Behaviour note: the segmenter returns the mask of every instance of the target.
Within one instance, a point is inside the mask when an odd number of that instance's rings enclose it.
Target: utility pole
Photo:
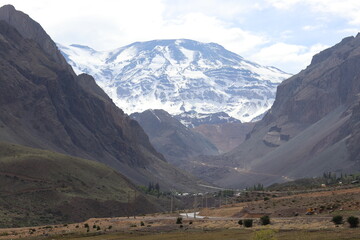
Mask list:
[[[171,201],[170,212],[172,215],[173,211],[173,194],[171,191]]]
[[[136,190],[134,190],[134,194],[133,209],[133,216],[135,220],[136,218],[136,217],[135,214],[136,216],[135,212],[136,198]]]
[[[127,218],[129,218],[130,214],[130,190],[128,190],[127,199],[127,212],[126,210],[127,214]]]
[[[224,192],[220,191],[220,202],[219,206],[221,209],[222,201],[222,197],[223,193]]]
[[[197,195],[194,195],[194,219],[196,219],[196,215],[197,201]]]

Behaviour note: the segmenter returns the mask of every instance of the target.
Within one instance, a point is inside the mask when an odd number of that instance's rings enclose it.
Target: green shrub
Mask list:
[[[111,224],[108,228],[108,229],[112,229],[112,225]]]
[[[350,225],[351,228],[355,228],[358,227],[359,222],[359,218],[357,217],[352,216],[348,217],[347,221]]]
[[[270,217],[266,215],[264,217],[263,215],[260,219],[261,226],[262,225],[266,225],[270,224]]]
[[[85,223],[84,226],[84,228],[89,228],[89,224],[87,223]]]
[[[251,239],[256,240],[276,240],[277,238],[275,237],[275,233],[277,233],[273,230],[269,229],[265,229],[263,230],[262,230],[255,232],[253,238]]]
[[[238,222],[239,225],[243,225],[243,220],[240,219]]]
[[[145,226],[145,224],[142,220],[140,224],[141,226]]]
[[[252,227],[253,223],[253,220],[251,219],[245,219],[243,222],[244,226],[248,228]]]
[[[94,229],[98,227],[94,224],[93,227]]]
[[[100,226],[97,226],[96,230],[97,228],[97,231],[101,230]]]
[[[176,224],[182,224],[182,217],[178,217],[176,221]]]
[[[336,225],[338,225],[343,223],[343,217],[339,215],[335,216],[334,215],[331,221]]]

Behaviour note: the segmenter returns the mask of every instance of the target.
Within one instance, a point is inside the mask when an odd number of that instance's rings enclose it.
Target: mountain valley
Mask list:
[[[274,67],[261,65],[247,60],[215,43],[204,43],[188,39],[165,39],[137,42],[109,51],[99,51],[83,45],[75,44],[67,46],[54,42],[39,23],[10,4],[0,8],[0,239],[153,239],[267,239],[356,239],[359,234],[348,221],[336,225],[332,217],[360,217],[360,35],[344,38],[341,42],[314,55],[310,64],[297,74],[292,75]],[[271,219],[267,227],[262,221],[263,216]],[[253,226],[247,228],[244,222],[250,220]],[[264,231],[267,238],[258,238]],[[303,238],[297,233],[312,235]]]

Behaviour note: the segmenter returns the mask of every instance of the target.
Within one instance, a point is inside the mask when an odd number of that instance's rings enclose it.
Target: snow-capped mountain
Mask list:
[[[201,43],[196,41],[182,39],[180,40],[157,40],[145,42],[138,42],[110,51],[97,51],[89,47],[78,45],[65,46],[58,44],[59,48],[76,73],[87,73],[93,76],[97,82],[113,100],[117,106],[123,109],[126,113],[141,112],[147,109],[163,109],[174,115],[178,115],[182,113],[192,111],[202,114],[225,112],[230,116],[245,121],[250,121],[270,108],[274,101],[277,84],[291,76],[277,68],[263,66],[249,61],[215,43]]]
[[[231,117],[226,113],[224,112],[211,113],[211,114],[198,113],[192,110],[193,111],[184,112],[178,115],[173,116],[179,120],[182,124],[190,128],[192,128],[205,124],[213,125],[215,124],[236,123],[242,123],[238,119]]]

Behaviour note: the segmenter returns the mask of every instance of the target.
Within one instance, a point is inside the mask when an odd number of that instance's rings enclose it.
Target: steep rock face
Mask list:
[[[310,66],[306,69],[279,85],[276,99],[270,113],[265,118],[272,119],[277,118],[279,123],[292,122],[307,125],[314,123],[339,106],[352,102],[359,89],[359,83],[356,79],[360,71],[358,67],[358,50],[360,42],[360,37],[350,37],[344,39],[338,44],[315,55]]]
[[[149,136],[151,142],[157,150],[163,154],[168,161],[185,169],[188,169],[188,162],[191,157],[202,155],[214,155],[218,154],[218,151],[214,145],[201,135],[192,131],[186,127],[164,110],[147,110],[141,113],[134,113],[129,116],[139,122]]]
[[[179,178],[184,178],[185,182],[192,180],[166,163],[162,155],[155,151],[149,141],[147,136],[138,123],[127,116],[98,88],[91,77],[84,75],[76,77],[69,66],[60,64],[41,47],[43,42],[36,42],[37,38],[25,38],[13,27],[4,21],[0,21],[0,80],[1,84],[0,93],[0,140],[38,148],[48,149],[56,151],[99,161],[113,167],[138,184],[146,184],[150,181],[157,182],[162,182],[164,178],[168,178],[163,187],[172,187],[187,188]],[[20,12],[11,10],[10,14],[25,16]],[[38,26],[33,23],[28,27]],[[24,22],[32,22],[30,18]],[[19,19],[15,15],[13,19]]]
[[[127,113],[142,112],[148,109],[164,109],[172,115],[177,115],[188,112],[194,112],[193,117],[197,117],[204,113],[209,115],[224,112],[234,118],[244,121],[250,121],[270,108],[274,100],[276,88],[279,82],[291,76],[273,67],[262,66],[244,59],[240,56],[227,50],[218,44],[212,43],[201,43],[196,41],[184,39],[175,39],[173,40],[156,40],[145,42],[137,42],[121,48],[106,52],[100,52],[85,46],[77,45],[65,46],[58,44],[65,57],[77,73],[84,72],[93,75],[97,82],[113,100],[113,101]]]
[[[215,183],[226,186],[241,187],[260,182],[268,184],[278,181],[284,181],[294,178],[320,176],[324,171],[343,172],[352,172],[360,169],[357,146],[359,145],[358,116],[358,107],[360,88],[360,35],[356,37],[346,38],[338,44],[314,56],[312,63],[304,70],[280,84],[273,107],[269,111],[261,121],[257,123],[246,141],[229,153],[219,157],[199,159],[204,164],[211,162],[212,166],[217,165],[219,168],[206,171],[205,179],[219,179]],[[199,168],[193,173],[205,172]]]

